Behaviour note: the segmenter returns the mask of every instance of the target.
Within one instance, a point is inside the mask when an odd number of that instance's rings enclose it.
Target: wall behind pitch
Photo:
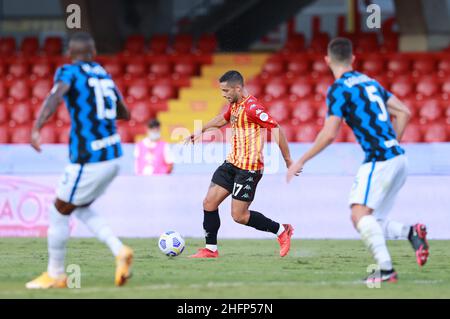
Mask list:
[[[178,163],[174,174],[169,176],[138,177],[133,175],[132,145],[126,145],[122,173],[113,183],[105,195],[93,205],[110,223],[117,234],[127,237],[154,237],[167,230],[174,229],[186,236],[203,237],[202,223],[203,219],[202,202],[208,188],[213,171],[222,162],[227,150],[223,144],[203,145],[210,148],[186,148],[174,149]],[[359,238],[351,224],[347,200],[353,177],[362,159],[359,147],[353,144],[337,144],[324,151],[305,168],[305,173],[287,185],[284,178],[285,169],[276,149],[266,148],[266,160],[273,171],[265,175],[261,181],[252,208],[275,220],[295,225],[295,238]],[[54,191],[67,159],[67,148],[61,145],[45,146],[42,154],[35,153],[29,146],[0,145],[0,237],[14,236],[45,236],[48,223],[48,210],[54,198]],[[450,144],[406,145],[411,173],[405,186],[401,191],[391,215],[393,219],[409,223],[422,222],[428,224],[430,238],[450,238]],[[275,236],[233,223],[230,214],[230,199],[220,207],[222,223],[219,238],[272,238]],[[75,236],[90,236],[89,232],[74,219],[71,232]],[[292,155],[296,158],[305,151],[308,145],[291,144]],[[199,163],[193,164],[179,160],[185,156]],[[184,155],[182,149],[189,151]]]

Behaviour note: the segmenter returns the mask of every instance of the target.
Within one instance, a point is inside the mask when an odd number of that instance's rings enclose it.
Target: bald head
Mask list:
[[[69,44],[68,52],[72,59],[77,60],[89,61],[93,59],[96,54],[95,41],[89,33],[81,32],[77,32],[70,37]]]

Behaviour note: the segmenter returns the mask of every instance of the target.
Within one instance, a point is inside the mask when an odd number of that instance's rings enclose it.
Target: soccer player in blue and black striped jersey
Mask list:
[[[404,150],[399,144],[410,117],[410,111],[399,99],[385,89],[375,80],[352,69],[354,58],[352,51],[352,43],[347,38],[336,38],[329,43],[327,56],[325,58],[336,80],[327,92],[328,115],[323,128],[317,137],[313,146],[294,164],[289,168],[287,176],[288,181],[297,173],[301,171],[305,163],[327,147],[335,138],[339,131],[343,119],[352,129],[357,140],[365,153],[365,158],[358,172],[351,191],[349,202],[353,224],[372,253],[380,269],[379,276],[369,276],[369,281],[397,281],[397,274],[393,268],[391,258],[386,245],[385,238],[408,238],[416,252],[416,261],[422,266],[426,262],[428,255],[428,244],[426,238],[426,228],[424,224],[406,225],[386,218],[392,207],[397,194],[405,182],[407,175],[407,160]]]
[[[47,271],[25,286],[31,289],[65,288],[67,279],[64,265],[66,245],[70,235],[69,222],[69,215],[73,213],[103,242],[109,247],[116,258],[116,266],[115,285],[122,286],[129,278],[133,252],[118,239],[104,221],[90,206],[105,190],[119,172],[118,158],[122,155],[120,138],[116,130],[116,119],[129,119],[129,113],[118,90],[110,76],[99,64],[93,61],[96,51],[93,38],[88,33],[76,33],[70,38],[68,50],[73,62],[57,69],[54,80],[54,85],[44,103],[32,130],[31,144],[37,151],[41,152],[39,131],[56,110],[59,104],[64,100],[71,118],[71,126],[69,147],[70,163],[66,168],[56,192],[57,197],[49,212],[48,247],[49,258]]]

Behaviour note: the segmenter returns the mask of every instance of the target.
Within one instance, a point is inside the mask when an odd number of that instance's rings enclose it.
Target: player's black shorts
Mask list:
[[[253,201],[258,183],[263,176],[262,170],[252,171],[248,170],[244,170],[237,167],[226,161],[220,166],[219,166],[213,175],[212,182],[228,190],[232,194],[232,198],[239,200],[248,202]]]

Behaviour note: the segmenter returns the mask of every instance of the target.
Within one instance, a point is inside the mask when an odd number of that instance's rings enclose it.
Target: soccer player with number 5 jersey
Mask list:
[[[323,128],[317,137],[313,146],[294,164],[288,169],[287,180],[291,180],[295,174],[299,173],[307,162],[328,146],[338,134],[343,119],[354,132],[355,136],[365,153],[365,159],[356,176],[350,195],[351,218],[362,239],[373,255],[380,269],[380,276],[369,276],[368,281],[375,282],[396,282],[398,277],[393,267],[390,255],[387,248],[385,238],[400,238],[409,239],[416,253],[417,263],[421,266],[425,264],[428,258],[429,248],[426,237],[426,228],[424,224],[406,225],[387,218],[396,197],[407,178],[407,159],[399,143],[410,117],[410,111],[401,101],[385,89],[376,81],[352,69],[354,58],[352,51],[352,43],[347,38],[336,38],[329,43],[325,60],[331,69],[336,80],[328,91],[327,97],[328,115]]]

